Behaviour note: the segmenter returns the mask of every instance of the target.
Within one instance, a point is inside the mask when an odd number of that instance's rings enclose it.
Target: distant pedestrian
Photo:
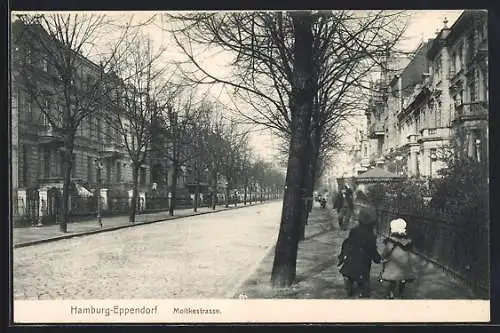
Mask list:
[[[343,230],[347,230],[349,225],[350,220],[352,215],[354,205],[353,204],[352,192],[347,185],[344,185],[340,192],[335,199],[333,207],[336,209],[338,216],[338,221],[339,227]]]
[[[401,298],[404,292],[407,283],[413,281],[415,277],[411,261],[411,255],[410,251],[412,247],[412,240],[407,236],[406,229],[406,220],[399,218],[390,222],[390,236],[384,240],[385,247],[382,253],[383,263],[383,269],[379,280],[389,282],[386,298],[390,299]]]
[[[376,212],[374,208],[366,206],[360,208],[358,215],[358,225],[351,229],[348,236],[343,242],[340,255],[338,257],[339,261],[338,266],[341,266],[340,273],[343,275],[345,288],[348,297],[354,297],[354,284],[356,283],[360,290],[359,297],[366,298],[370,296],[370,273],[372,261],[376,263],[380,262],[381,258],[377,250],[376,243],[376,237],[374,233],[373,228],[376,223]]]

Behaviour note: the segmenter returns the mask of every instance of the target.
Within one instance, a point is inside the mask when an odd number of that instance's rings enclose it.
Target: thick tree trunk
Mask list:
[[[312,37],[312,16],[308,13],[301,13],[293,16],[294,33],[295,37],[293,84],[290,107],[292,116],[292,134],[290,143],[285,192],[280,229],[276,247],[271,279],[273,286],[278,287],[290,286],[294,282],[296,275],[296,264],[301,218],[301,212],[304,208],[302,202],[304,179],[304,173],[307,163],[306,156],[308,135],[310,124],[313,100]]]
[[[310,136],[310,140],[308,143],[308,149],[309,155],[307,168],[305,174],[305,183],[304,181],[305,196],[309,199],[303,203],[305,208],[302,215],[303,216],[301,228],[301,240],[305,240],[305,228],[308,222],[309,214],[312,208],[312,200],[308,200],[313,196],[315,177],[317,170],[319,154],[320,135],[320,131],[319,127],[315,126],[316,117],[312,117],[313,125],[313,130]]]
[[[62,219],[59,226],[60,231],[66,233],[67,231],[67,224],[69,223],[70,215],[70,204],[69,197],[70,199],[71,178],[73,163],[74,134],[69,133],[64,136],[64,159],[63,163],[64,173],[62,203]]]
[[[130,210],[129,218],[129,222],[131,223],[135,223],[135,219],[137,210],[138,187],[138,185],[139,167],[135,165],[133,167],[133,191]]]
[[[174,215],[175,206],[176,202],[177,180],[178,176],[178,171],[179,169],[177,163],[174,163],[174,169],[172,175],[172,181],[170,195],[171,193],[169,211],[169,215],[172,216]]]

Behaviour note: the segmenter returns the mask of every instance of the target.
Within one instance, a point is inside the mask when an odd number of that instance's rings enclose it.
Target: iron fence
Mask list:
[[[60,192],[51,190],[47,192],[47,197],[40,199],[38,191],[29,191],[25,197],[15,199],[12,204],[13,222],[13,227],[25,227],[43,224],[41,225],[57,224],[62,218],[62,196]],[[72,195],[70,198],[70,220],[74,221],[97,215],[98,207],[98,198],[93,196],[82,196]],[[130,213],[130,197],[121,195],[118,196],[114,195],[107,198],[107,202],[101,201],[101,216],[126,215]],[[137,208],[136,213],[139,214],[169,209],[170,198],[163,196],[151,196],[144,198],[137,198]],[[175,209],[182,209],[193,208],[194,201],[190,197],[180,196],[175,199],[176,201]],[[212,203],[212,196],[209,193],[198,200],[198,207],[210,207]],[[230,196],[228,203],[232,205],[236,204],[243,203],[243,199],[236,196]],[[224,205],[225,201],[224,196],[218,194],[216,201],[216,205]],[[254,202],[261,199],[258,195],[249,195],[247,200]]]
[[[478,221],[476,216],[455,214],[458,207],[453,207],[444,211],[437,211],[419,204],[411,208],[400,203],[399,207],[379,207],[378,214],[377,232],[382,235],[387,236],[390,229],[389,224],[392,219],[400,217],[406,220],[408,233],[413,242],[416,253],[435,263],[446,271],[466,282],[481,297],[489,298],[489,233],[487,221]]]
[[[71,211],[72,215],[77,216],[93,215],[97,214],[97,208],[98,202],[97,197],[89,196],[71,196]]]
[[[167,197],[161,196],[151,196],[146,198],[146,210],[167,210],[169,207],[169,198]]]
[[[13,226],[30,226],[38,224],[39,214],[39,204],[40,202],[38,198],[28,196],[25,198],[17,198],[13,203]]]

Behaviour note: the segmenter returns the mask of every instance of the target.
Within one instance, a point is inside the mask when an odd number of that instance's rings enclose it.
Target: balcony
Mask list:
[[[469,67],[474,63],[479,63],[483,61],[487,61],[488,55],[488,46],[487,42],[481,45],[477,48],[475,48],[469,52],[466,59],[467,59],[467,64]]]
[[[372,138],[378,136],[385,136],[384,125],[381,123],[375,122],[377,123],[370,124],[368,127],[368,137]]]
[[[63,145],[64,141],[63,132],[59,129],[55,128],[50,125],[46,125],[48,126],[44,126],[38,131],[39,140],[38,140],[40,144],[48,145],[61,146]]]
[[[419,135],[417,134],[410,134],[406,136],[407,140],[407,144],[414,144],[418,143]]]
[[[100,152],[103,156],[105,158],[118,158],[122,156],[123,154],[123,147],[114,143],[106,143],[104,144],[103,144],[100,150]]]
[[[455,110],[455,119],[452,121],[455,123],[459,123],[469,121],[488,120],[488,102],[484,101],[474,101],[476,102],[464,103],[457,106]]]
[[[450,136],[450,128],[445,127],[447,128],[425,128],[421,130],[421,135],[417,142],[434,141],[447,140]]]

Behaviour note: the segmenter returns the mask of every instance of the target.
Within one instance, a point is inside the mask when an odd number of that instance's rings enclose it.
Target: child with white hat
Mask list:
[[[414,274],[411,259],[411,253],[412,241],[407,235],[406,229],[407,225],[406,221],[401,218],[390,221],[390,236],[384,240],[385,247],[381,255],[384,264],[382,273],[381,274],[381,281],[385,281],[389,282],[389,285],[386,297],[390,299],[401,297],[404,291],[407,282],[411,282],[414,278]]]

